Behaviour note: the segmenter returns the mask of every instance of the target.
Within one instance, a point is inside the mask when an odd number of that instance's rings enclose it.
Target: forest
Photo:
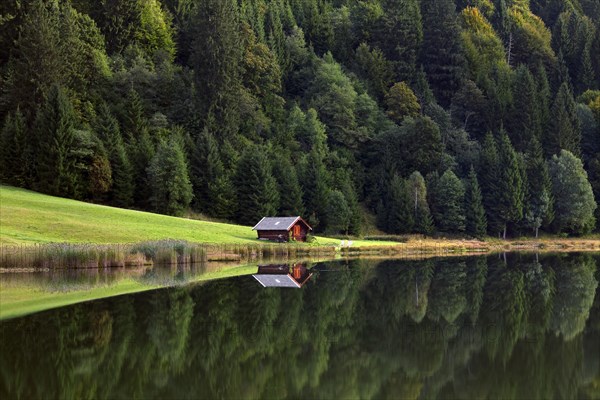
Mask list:
[[[600,228],[600,212],[595,199],[600,199],[600,0],[9,0],[0,2],[0,182],[53,195],[172,215],[190,215],[251,225],[264,216],[301,215],[320,233],[360,235],[368,224],[390,234],[444,234],[477,237],[537,236],[540,231],[553,234],[587,234]]]
[[[509,254],[508,263],[496,256],[412,261],[376,261],[364,259],[325,264],[302,290],[271,290],[262,288],[252,277],[214,281],[204,285],[187,285],[130,296],[122,296],[58,309],[0,323],[0,365],[4,372],[0,378],[0,393],[5,398],[268,398],[455,399],[496,398],[549,399],[558,398],[597,399],[599,378],[600,295],[597,288],[600,273],[593,255],[535,255]],[[165,277],[153,269],[136,279],[149,283],[164,282]],[[81,288],[98,283],[96,276],[81,278]],[[187,272],[171,270],[169,277],[185,281]],[[55,278],[42,290],[51,290],[52,284],[64,290],[63,281]]]

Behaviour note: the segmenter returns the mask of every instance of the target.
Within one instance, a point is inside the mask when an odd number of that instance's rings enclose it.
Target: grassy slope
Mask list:
[[[193,220],[92,204],[73,200],[49,196],[22,189],[0,185],[0,244],[7,244],[60,242],[121,243],[165,239],[181,239],[195,242],[218,243],[258,243],[255,232],[246,226]],[[374,245],[394,245],[390,242],[354,241],[355,245],[363,246]],[[340,240],[319,238],[319,245],[338,245]]]

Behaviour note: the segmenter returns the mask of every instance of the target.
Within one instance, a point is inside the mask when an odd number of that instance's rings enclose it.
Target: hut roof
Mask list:
[[[295,225],[298,220],[302,221],[311,231],[312,229],[299,215],[294,217],[264,217],[251,229],[256,230],[289,230]]]

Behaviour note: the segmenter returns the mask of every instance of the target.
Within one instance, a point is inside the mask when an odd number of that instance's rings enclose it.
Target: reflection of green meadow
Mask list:
[[[0,369],[4,372],[0,385],[11,398],[279,398],[341,398],[456,399],[495,398],[506,399],[597,398],[600,373],[600,299],[598,295],[598,255],[547,255],[537,261],[534,255],[508,254],[506,263],[496,256],[412,261],[384,261],[362,260],[330,262],[317,265],[311,281],[300,290],[264,289],[251,278],[223,279],[200,286],[183,286],[97,301],[0,323]]]
[[[246,244],[259,243],[256,233],[251,227],[213,222],[193,220],[137,211],[98,205],[45,195],[21,189],[0,185],[0,243],[7,244],[64,242],[79,243],[85,242],[94,243],[126,243],[166,239],[186,240],[192,242],[215,243],[235,243]],[[363,241],[354,241],[354,246],[393,245],[398,244],[393,242]],[[338,245],[340,240],[324,238],[318,238],[319,245]]]
[[[90,282],[78,282],[63,288],[59,287],[61,283],[44,282],[40,284],[14,283],[7,283],[0,273],[0,320],[24,315],[87,301],[128,294],[151,290],[163,287],[174,286],[179,283],[174,276],[164,276],[159,279],[152,275],[152,270],[148,270],[146,274],[134,277],[124,276],[112,282],[101,282],[97,284]],[[215,271],[203,272],[181,282],[186,284],[255,273],[257,269],[255,265],[243,266],[222,267]]]

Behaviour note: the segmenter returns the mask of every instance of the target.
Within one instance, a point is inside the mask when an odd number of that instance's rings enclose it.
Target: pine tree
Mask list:
[[[3,128],[0,135],[0,178],[9,184],[22,187],[27,184],[28,161],[26,152],[27,148],[27,139],[25,122],[22,114],[18,108],[14,115],[10,114],[6,117]]]
[[[327,202],[328,194],[329,176],[324,164],[322,157],[315,147],[313,148],[302,163],[301,174],[301,183],[303,194],[303,202],[305,206],[306,213],[309,217],[309,222],[314,229],[318,227],[319,220],[323,218],[324,212],[324,208]]]
[[[465,64],[460,41],[460,28],[457,18],[455,5],[452,0],[421,0],[421,12],[423,19],[423,44],[421,49],[420,60],[440,104],[444,106],[448,106],[453,95],[461,85]]]
[[[488,133],[484,139],[481,156],[481,172],[480,174],[484,208],[486,212],[486,217],[488,224],[488,229],[489,233],[495,235],[500,233],[503,229],[502,222],[499,215],[498,199],[500,195],[501,186],[500,183],[501,176],[500,171],[501,166],[496,142],[492,134]]]
[[[277,188],[277,184],[272,174],[270,162],[265,153],[264,148],[258,147],[249,147],[244,152],[238,162],[238,167],[235,179],[236,194],[238,201],[237,221],[243,224],[255,224],[263,217],[275,216],[279,207],[279,194]]]
[[[144,114],[144,109],[141,98],[135,89],[131,88],[127,95],[126,111],[123,123],[123,136],[127,144],[134,144],[142,135],[148,131],[148,124]]]
[[[296,170],[290,161],[288,157],[279,154],[275,159],[273,167],[273,174],[278,184],[280,201],[279,210],[280,215],[296,216],[297,215],[302,216],[304,213],[304,207],[302,203],[302,192]]]
[[[235,212],[235,192],[229,173],[227,173],[224,167],[216,140],[212,134],[206,129],[201,132],[196,141],[195,145],[191,153],[191,166],[190,170],[194,193],[194,206],[196,209],[218,218],[230,218]]]
[[[151,203],[155,212],[166,214],[179,216],[183,215],[189,206],[193,197],[193,190],[189,179],[187,162],[180,143],[181,139],[177,137],[173,137],[168,141],[163,141],[159,146],[148,168],[148,175],[150,186],[152,190]]]
[[[496,199],[498,215],[503,227],[503,238],[506,238],[507,225],[510,223],[517,223],[523,218],[523,206],[525,194],[518,157],[511,144],[507,134],[503,132],[500,137],[498,146],[499,166],[500,173],[498,182],[499,188]]]
[[[513,106],[510,117],[508,127],[512,143],[517,151],[524,151],[533,137],[540,138],[542,131],[540,112],[536,85],[533,76],[525,66],[522,65],[517,68],[513,93]]]
[[[465,203],[465,211],[466,215],[465,232],[471,236],[483,239],[487,231],[487,222],[485,210],[483,204],[483,199],[476,173],[472,165],[466,182]]]
[[[412,206],[411,197],[407,187],[406,182],[397,175],[395,175],[389,184],[389,188],[387,192],[386,211],[388,220],[387,227],[389,232],[397,234],[400,233],[408,233],[412,232],[414,225],[414,214]]]
[[[552,107],[552,114],[549,129],[546,133],[544,144],[548,155],[558,154],[563,149],[568,151],[578,157],[581,153],[581,133],[579,121],[577,117],[575,101],[567,83],[563,83],[560,87]]]
[[[535,136],[530,142],[525,158],[527,179],[528,184],[527,191],[527,200],[524,210],[524,218],[527,225],[535,231],[535,237],[538,237],[539,228],[543,225],[547,225],[552,222],[553,216],[553,199],[551,189],[551,184],[547,164],[544,160],[542,146]]]
[[[417,170],[409,176],[407,184],[408,186],[408,191],[413,201],[413,209],[414,231],[424,234],[431,234],[433,231],[433,220],[427,200],[427,190],[425,181],[422,175]]]
[[[432,195],[435,199],[435,208],[432,209],[432,214],[436,225],[441,232],[457,233],[465,231],[465,213],[464,204],[465,190],[463,184],[451,170],[447,170],[440,178],[434,188]]]
[[[75,144],[74,130],[75,116],[71,102],[64,90],[58,86],[53,86],[45,102],[38,112],[35,125],[36,136],[34,143],[30,143],[34,150],[34,158],[37,162],[37,177],[35,186],[37,190],[45,193],[67,197],[76,197],[78,193],[78,173],[74,156]]]
[[[116,206],[121,207],[130,207],[133,203],[133,193],[134,189],[133,182],[133,173],[130,161],[125,148],[117,120],[111,113],[107,105],[103,104],[100,108],[97,123],[96,130],[107,151],[112,173],[112,186],[109,195],[109,201]]]

